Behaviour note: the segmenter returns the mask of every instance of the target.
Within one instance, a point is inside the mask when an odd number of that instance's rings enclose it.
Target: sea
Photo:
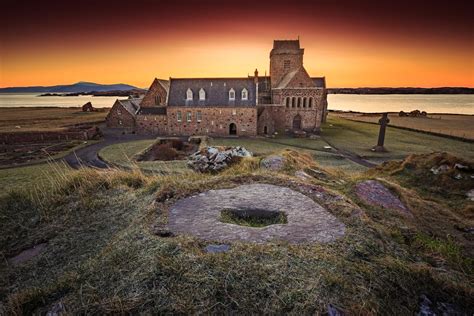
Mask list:
[[[467,114],[474,115],[474,95],[395,95],[368,95],[346,94],[328,94],[328,109],[333,110],[351,111],[368,113],[391,112],[403,111],[408,112],[416,109],[430,113],[440,113]],[[8,93],[0,94],[0,107],[78,107],[90,101],[94,107],[100,108],[105,107],[111,107],[116,99],[124,99],[124,97],[65,96],[53,96],[41,97],[36,93],[18,94]]]

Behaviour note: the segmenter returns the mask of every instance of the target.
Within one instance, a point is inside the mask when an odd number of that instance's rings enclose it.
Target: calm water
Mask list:
[[[43,106],[66,107],[74,107],[81,106],[90,101],[94,107],[100,108],[105,107],[112,107],[116,99],[125,99],[125,97],[104,97],[82,96],[77,96],[63,97],[59,96],[43,97],[38,97],[39,93],[17,94],[4,93],[6,94],[0,94],[0,107],[28,107]]]
[[[401,110],[406,111],[410,111],[416,109],[430,113],[474,114],[474,95],[362,95],[340,94],[328,94],[329,109],[338,110],[366,112],[382,112],[384,111],[397,112]],[[0,107],[39,106],[51,106],[62,107],[81,106],[89,101],[96,107],[111,107],[116,99],[121,97],[96,97],[88,96],[66,97],[39,97],[34,93],[32,94],[0,94]]]
[[[328,108],[334,110],[338,110],[364,112],[397,112],[402,110],[406,112],[418,109],[430,113],[474,114],[474,95],[370,95],[336,94],[328,94]]]

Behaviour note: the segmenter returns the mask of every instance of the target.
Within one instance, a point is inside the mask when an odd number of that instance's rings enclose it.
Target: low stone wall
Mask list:
[[[70,129],[62,131],[46,131],[14,132],[0,133],[0,144],[30,143],[34,142],[53,141],[83,140],[95,139],[100,136],[100,130],[95,127],[87,127],[89,128],[75,129]]]

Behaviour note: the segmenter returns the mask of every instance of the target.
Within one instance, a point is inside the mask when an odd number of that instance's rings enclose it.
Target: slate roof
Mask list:
[[[168,106],[252,106],[256,106],[256,98],[254,77],[246,77],[244,78],[170,78],[170,89],[168,99]],[[245,88],[248,92],[248,100],[241,100],[241,91]],[[199,98],[199,92],[202,87],[206,93],[206,99],[201,101]],[[189,87],[193,93],[193,100],[186,100],[186,93]],[[232,88],[235,92],[235,101],[229,100],[229,90]]]
[[[311,79],[313,80],[316,86],[316,87],[321,88],[326,88],[326,84],[325,77],[312,77]]]
[[[130,114],[135,115],[140,108],[139,104],[141,101],[141,99],[127,99],[125,100],[117,100],[122,106],[125,110],[127,110]]]
[[[158,107],[142,107],[138,112],[138,114],[143,115],[165,115],[167,114],[167,110],[166,107],[162,106]]]
[[[168,94],[169,90],[170,84],[169,80],[160,79],[156,78],[155,80],[157,80],[162,86],[166,91]]]

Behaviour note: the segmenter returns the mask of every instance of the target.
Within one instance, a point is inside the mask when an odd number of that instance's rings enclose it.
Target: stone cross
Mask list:
[[[386,127],[390,121],[388,117],[388,113],[383,113],[381,118],[379,120],[380,127],[378,141],[377,145],[371,150],[378,152],[382,152],[386,151],[384,147],[384,143]]]

